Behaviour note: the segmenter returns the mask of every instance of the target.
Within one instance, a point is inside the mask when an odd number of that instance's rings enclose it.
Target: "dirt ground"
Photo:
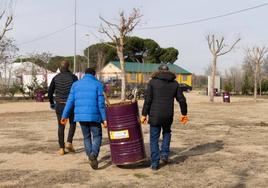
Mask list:
[[[110,151],[107,135],[107,130],[103,130],[103,141],[99,158],[100,164],[100,169],[95,171],[89,167],[83,146],[83,140],[79,125],[75,136],[74,145],[77,151],[75,154],[67,154],[63,156],[58,156],[57,130],[56,117],[54,112],[50,110],[48,103],[25,102],[0,103],[0,116],[1,120],[0,131],[0,187],[117,187],[195,187],[199,188],[206,187],[230,187],[234,188],[253,187],[268,187],[268,99],[262,99],[255,103],[251,98],[243,97],[232,97],[230,104],[222,102],[222,98],[217,96],[215,104],[208,103],[208,97],[200,95],[195,91],[186,95],[188,101],[190,122],[184,126],[178,123],[179,112],[176,104],[171,145],[170,164],[166,166],[161,166],[160,170],[155,172],[150,169],[148,162],[141,165],[120,167],[111,164]],[[149,149],[148,125],[144,125],[143,130],[147,156],[150,156]]]

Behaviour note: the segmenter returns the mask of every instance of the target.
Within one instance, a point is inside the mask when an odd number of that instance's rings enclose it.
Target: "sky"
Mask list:
[[[220,15],[235,11],[252,7],[268,2],[263,0],[176,0],[77,0],[77,54],[83,54],[83,50],[89,45],[100,42],[103,38],[107,42],[109,39],[98,31],[101,21],[99,18],[100,15],[111,22],[118,23],[119,17],[119,12],[123,10],[127,15],[131,12],[133,8],[139,8],[142,14],[141,22],[131,34],[131,35],[155,40],[162,48],[173,47],[179,50],[179,55],[176,64],[196,74],[203,74],[211,61],[211,55],[205,37],[209,34],[213,34],[224,37],[227,45],[239,38],[242,38],[233,51],[218,58],[218,69],[223,73],[227,68],[240,66],[245,55],[245,49],[249,47],[267,45],[268,41],[268,28],[266,19],[268,16],[268,6],[264,6],[259,8],[220,18],[198,23],[158,29],[143,29],[147,27],[177,24]],[[18,55],[25,55],[36,52],[49,52],[55,55],[74,55],[74,20],[75,0],[15,0],[15,16],[12,30],[6,36],[14,38],[20,50]],[[40,38],[44,37],[42,40],[34,40]],[[44,36],[51,34],[47,37]]]

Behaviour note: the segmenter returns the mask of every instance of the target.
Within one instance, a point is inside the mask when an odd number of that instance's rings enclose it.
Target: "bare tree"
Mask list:
[[[12,29],[11,26],[13,19],[12,9],[13,1],[11,0],[7,3],[3,1],[0,2],[0,76],[0,80],[4,83],[0,85],[6,88],[7,84],[9,88],[9,86],[10,78],[11,77],[6,75],[10,75],[12,74],[7,74],[7,70],[11,70],[8,65],[10,65],[10,63],[13,57],[13,50],[17,52],[17,47],[14,46],[13,41],[12,39],[9,39],[5,37],[6,32]],[[3,68],[4,70],[4,81],[3,81],[1,73]],[[7,82],[7,77],[8,77],[8,81]]]
[[[234,93],[239,94],[241,92],[242,88],[242,74],[241,67],[230,67],[229,69],[225,71],[225,77],[226,81],[232,84],[233,88],[233,92],[236,92]]]
[[[11,25],[13,20],[12,8],[13,2],[14,1],[10,0],[8,4],[8,6],[3,6],[7,8],[5,9],[4,7],[4,10],[0,10],[0,44],[5,35],[7,31],[11,30],[12,29]],[[11,10],[8,10],[9,9]]]
[[[139,9],[134,8],[132,12],[129,16],[125,16],[124,11],[120,11],[120,20],[118,24],[115,24],[108,21],[102,17],[100,15],[100,19],[109,27],[106,28],[101,25],[100,32],[103,33],[109,37],[115,45],[114,48],[115,46],[117,53],[118,58],[119,56],[120,63],[120,67],[122,72],[121,81],[122,79],[121,94],[121,99],[123,102],[126,98],[125,90],[126,88],[126,77],[125,70],[124,49],[124,42],[127,35],[132,32],[137,25],[140,21],[140,19],[142,16],[140,13]]]
[[[266,47],[251,47],[253,48],[248,48],[246,51],[246,55],[248,60],[251,64],[254,70],[254,99],[256,102],[257,98],[257,85],[259,79],[259,83],[261,86],[261,80],[260,76],[261,72],[261,66],[264,61],[266,55],[268,51],[268,48]]]
[[[15,76],[12,72],[14,58],[16,57],[18,50],[18,49],[14,43],[14,40],[12,39],[4,38],[0,43],[0,81],[1,89],[0,87],[1,92],[4,91],[4,94],[6,90],[10,88],[10,85],[14,82],[11,82],[11,78]]]
[[[49,84],[46,82],[48,81],[47,79],[48,71],[47,67],[52,56],[53,55],[49,52],[43,52],[41,53],[34,53],[30,54],[30,58],[28,60],[33,63],[41,67],[42,71],[42,74],[44,79],[44,83],[45,85]]]
[[[209,35],[205,38],[207,39],[209,49],[212,55],[212,62],[211,79],[212,79],[210,89],[210,101],[213,102],[214,102],[214,94],[215,76],[217,68],[216,66],[217,64],[217,59],[218,57],[226,54],[229,53],[240,40],[240,38],[235,41],[228,49],[225,49],[227,45],[224,42],[224,37],[219,37],[219,39],[217,38],[213,35]]]
[[[263,67],[263,74],[267,76],[265,77],[268,77],[268,56],[266,56],[264,60]]]
[[[97,59],[96,72],[100,73],[99,74],[99,79],[102,80],[102,75],[101,71],[105,64],[105,58],[103,53],[99,52],[97,54]]]

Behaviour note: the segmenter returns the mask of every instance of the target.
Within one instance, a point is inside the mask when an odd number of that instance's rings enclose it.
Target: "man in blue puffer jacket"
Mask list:
[[[80,123],[84,139],[84,144],[87,156],[90,164],[93,169],[98,169],[98,163],[97,159],[99,152],[101,144],[102,136],[102,129],[101,122],[105,128],[107,125],[106,118],[105,105],[105,101],[103,93],[103,86],[101,82],[96,79],[95,74],[95,70],[91,68],[87,68],[85,72],[85,76],[80,80],[76,82],[72,85],[70,93],[65,107],[62,116],[62,123],[66,124],[68,118],[71,110],[74,106],[74,121]]]

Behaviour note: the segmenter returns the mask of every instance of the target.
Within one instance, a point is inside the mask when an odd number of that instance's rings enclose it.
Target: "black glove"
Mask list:
[[[54,103],[52,104],[50,104],[50,108],[53,110],[55,110],[56,106]]]

